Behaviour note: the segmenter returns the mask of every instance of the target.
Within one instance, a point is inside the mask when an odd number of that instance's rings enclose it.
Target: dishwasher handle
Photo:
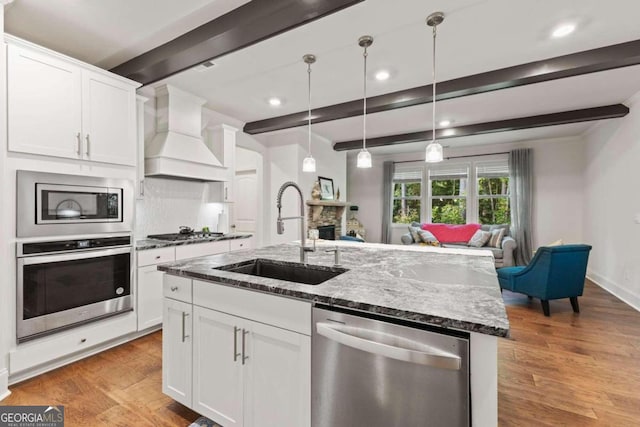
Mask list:
[[[460,370],[462,362],[459,356],[421,343],[372,330],[318,322],[316,328],[318,334],[328,339],[359,350],[389,358],[412,363],[419,364],[441,369],[454,370]],[[421,351],[397,346],[398,342],[408,344],[414,347],[422,347]],[[365,337],[356,335],[364,335]]]

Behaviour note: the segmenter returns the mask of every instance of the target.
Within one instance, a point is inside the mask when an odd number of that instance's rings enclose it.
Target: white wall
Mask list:
[[[637,94],[631,101],[625,104],[630,107],[630,113],[624,118],[601,123],[591,130],[586,136],[586,165],[584,174],[585,190],[583,209],[585,213],[583,230],[586,242],[593,246],[589,261],[588,276],[598,284],[640,310],[640,216],[640,194],[638,187],[640,180],[640,103],[640,94]]]
[[[4,272],[0,276],[0,400],[7,396],[8,390],[7,386],[8,378],[8,337],[10,332],[6,320],[5,308],[9,299],[9,290],[11,283],[9,280],[9,274],[4,273],[13,268],[9,263],[14,257],[8,256],[8,243],[9,235],[5,235],[5,227],[0,228],[0,271]],[[6,86],[4,83],[0,85],[0,110],[0,141],[1,151],[5,151],[7,146],[6,111]],[[0,1],[0,82],[6,82],[6,47],[4,43],[4,1]],[[3,186],[0,186],[0,200],[8,200]],[[0,162],[0,176],[5,176],[5,161]],[[4,209],[0,209],[0,224],[5,224]]]
[[[533,207],[532,222],[534,247],[560,239],[570,242],[580,242],[582,238],[582,203],[583,197],[582,172],[584,165],[584,141],[580,138],[562,138],[473,147],[453,148],[445,149],[445,156],[466,156],[508,151],[512,149],[529,147],[533,149],[534,174]],[[382,230],[382,165],[384,160],[401,161],[424,158],[423,152],[383,156],[373,155],[373,169],[359,169],[355,167],[355,153],[349,153],[347,165],[350,202],[359,206],[358,217],[366,229],[367,241],[380,242]],[[405,225],[393,229],[393,243],[400,243],[400,236],[406,232]]]

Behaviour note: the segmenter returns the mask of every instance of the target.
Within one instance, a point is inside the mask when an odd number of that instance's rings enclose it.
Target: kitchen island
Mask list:
[[[299,262],[299,247],[295,244],[285,244],[246,251],[192,259],[161,265],[157,268],[169,274],[165,279],[165,306],[173,291],[189,299],[194,312],[212,301],[215,310],[250,320],[251,310],[258,311],[273,304],[273,308],[266,316],[275,319],[272,324],[308,339],[311,334],[311,306],[316,304],[397,319],[444,330],[461,331],[469,334],[471,405],[473,425],[497,425],[497,338],[508,336],[509,325],[496,276],[492,256],[482,251],[473,252],[421,247],[411,248],[389,245],[338,242],[325,242],[317,246],[317,250],[309,255],[308,263],[332,270],[335,255],[324,251],[340,245],[342,267],[349,270],[318,285],[307,285],[222,270],[218,267],[237,265],[256,258],[287,262]],[[183,343],[186,335],[191,336],[186,308],[181,306],[182,322],[180,326]],[[197,384],[193,384],[194,394],[194,410],[210,415],[220,414],[217,410],[207,411],[208,405],[197,404]],[[224,425],[248,425],[252,423],[229,422],[239,417],[217,418]],[[195,312],[193,317],[194,348],[199,336]],[[229,353],[237,354],[236,326],[231,326],[234,347]],[[242,327],[242,359],[244,363],[244,339],[250,328]],[[304,340],[299,343],[300,353],[309,353]],[[302,365],[300,375],[304,376],[308,369]],[[233,307],[226,309],[223,301],[228,301]],[[257,302],[255,298],[267,298],[267,302]],[[198,360],[194,354],[194,369]],[[279,321],[278,316],[288,317]],[[183,285],[190,287],[184,292]],[[270,322],[255,318],[262,323]]]

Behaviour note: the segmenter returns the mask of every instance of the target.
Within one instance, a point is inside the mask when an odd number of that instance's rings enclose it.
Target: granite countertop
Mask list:
[[[341,246],[341,263],[348,271],[319,285],[308,285],[220,270],[214,268],[259,258],[299,263],[299,246],[294,243],[283,244],[252,250],[191,259],[158,265],[158,269],[171,274],[198,279],[215,281],[226,285],[260,291],[313,302],[371,312],[442,327],[504,337],[509,334],[509,324],[495,270],[493,257],[489,252],[422,247],[414,248],[404,246],[345,242],[319,243],[316,252],[308,253],[308,263],[332,268],[335,255],[324,251],[337,245]]]
[[[248,233],[231,233],[216,237],[212,237],[190,240],[172,241],[152,239],[146,239],[136,240],[135,244],[135,248],[137,251],[153,249],[174,246],[186,245],[211,242],[238,239],[243,239],[252,237],[252,234]]]

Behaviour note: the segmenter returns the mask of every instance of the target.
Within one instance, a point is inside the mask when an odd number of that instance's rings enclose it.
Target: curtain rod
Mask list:
[[[456,159],[461,158],[478,157],[485,156],[489,156],[505,154],[509,154],[509,152],[497,152],[495,153],[490,153],[474,155],[467,155],[459,156],[445,157],[444,160]],[[419,162],[422,160],[409,160],[405,161],[394,161],[393,164],[408,163]]]

